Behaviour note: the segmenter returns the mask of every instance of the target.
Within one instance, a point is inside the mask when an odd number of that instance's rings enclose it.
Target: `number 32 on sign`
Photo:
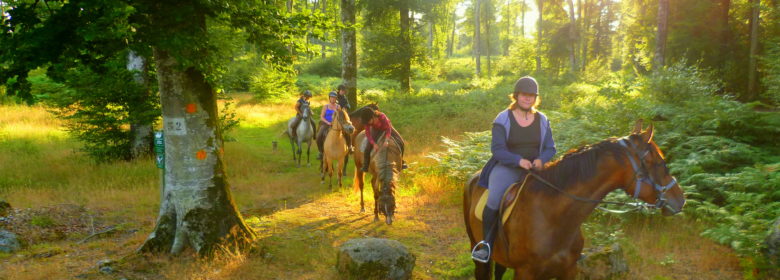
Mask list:
[[[165,125],[164,130],[166,135],[186,135],[187,133],[185,118],[167,118],[165,121]]]

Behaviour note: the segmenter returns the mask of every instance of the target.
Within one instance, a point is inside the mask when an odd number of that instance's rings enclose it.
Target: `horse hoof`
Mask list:
[[[363,208],[361,208],[360,213],[364,213],[365,211],[365,209]]]
[[[379,220],[379,218],[375,216],[374,222],[380,221]]]

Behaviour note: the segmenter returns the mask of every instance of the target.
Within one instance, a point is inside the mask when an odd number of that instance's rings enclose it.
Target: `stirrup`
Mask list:
[[[488,263],[492,254],[490,245],[485,241],[483,240],[476,244],[472,250],[472,259],[475,261],[483,263]],[[481,245],[487,247],[488,253],[486,259],[481,259],[474,256],[474,253],[478,250],[476,249],[481,248]]]

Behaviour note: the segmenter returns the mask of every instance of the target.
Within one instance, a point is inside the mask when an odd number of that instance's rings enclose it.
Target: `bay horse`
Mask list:
[[[332,124],[325,138],[323,146],[323,157],[321,163],[321,184],[324,183],[325,174],[328,173],[329,179],[329,189],[332,189],[332,178],[334,170],[337,172],[338,180],[338,186],[342,187],[343,167],[346,164],[344,159],[348,156],[348,145],[344,136],[343,132],[351,134],[354,129],[348,114],[344,113],[343,109],[340,108],[334,112]],[[337,161],[337,165],[334,169],[333,161]]]
[[[297,162],[297,167],[301,167],[302,149],[302,143],[307,143],[307,166],[311,166],[310,159],[310,148],[312,143],[314,132],[311,122],[311,112],[308,104],[303,103],[300,108],[302,115],[297,127],[292,127],[295,117],[292,118],[288,121],[286,133],[289,137],[293,154],[293,160]],[[293,135],[293,130],[295,133],[295,138]]]
[[[379,221],[379,213],[384,214],[386,224],[391,225],[394,218],[395,206],[395,190],[398,176],[402,170],[402,159],[400,147],[391,137],[387,148],[382,144],[383,140],[378,142],[379,149],[372,153],[369,166],[369,172],[372,176],[371,182],[373,191],[375,204],[374,211],[375,221]],[[360,189],[361,212],[365,212],[363,191],[364,187],[364,179],[363,173],[360,169],[363,163],[363,148],[367,143],[365,132],[360,132],[354,139],[357,146],[354,153],[356,170],[353,182],[354,187]],[[385,133],[381,133],[378,138],[383,139]]]
[[[528,177],[526,186],[518,191],[516,206],[497,233],[490,262],[486,264],[475,261],[476,268],[475,273],[476,279],[491,279],[491,263],[495,261],[495,275],[498,280],[509,267],[515,270],[514,279],[575,279],[577,272],[576,262],[580,256],[584,242],[581,225],[604,197],[614,190],[621,189],[646,203],[653,203],[666,216],[681,212],[685,201],[683,191],[668,171],[662,152],[653,140],[654,129],[652,124],[643,132],[641,120],[636,123],[633,133],[623,138],[612,138],[568,153],[560,160],[549,164],[545,169],[536,173],[543,181],[533,176]],[[483,238],[482,225],[475,215],[476,203],[486,189],[476,185],[479,174],[475,174],[465,188],[463,206],[466,228],[472,247]]]

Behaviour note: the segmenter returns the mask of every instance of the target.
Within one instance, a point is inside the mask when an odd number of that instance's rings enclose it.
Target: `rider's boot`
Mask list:
[[[483,229],[484,239],[477,244],[475,246],[472,251],[472,259],[482,263],[488,263],[492,254],[498,219],[498,211],[485,206],[483,213]]]
[[[369,144],[370,145],[365,145],[367,146],[364,152],[364,156],[363,163],[361,170],[361,171],[366,172],[368,172],[370,163],[370,156],[372,149],[371,145]]]

